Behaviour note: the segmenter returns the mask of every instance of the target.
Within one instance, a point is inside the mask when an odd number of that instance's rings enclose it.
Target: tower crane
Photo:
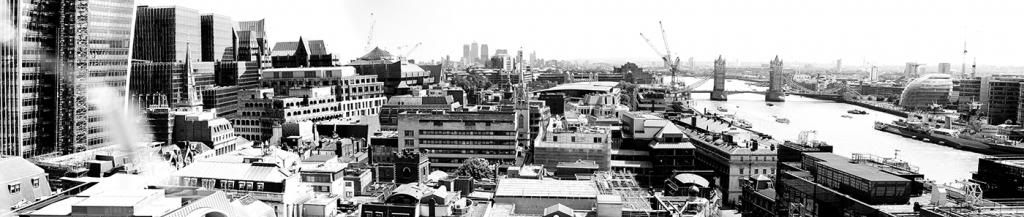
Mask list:
[[[657,55],[661,58],[665,65],[669,70],[672,77],[671,84],[671,88],[676,88],[676,76],[679,71],[678,67],[680,62],[680,60],[677,56],[674,60],[667,40],[667,34],[664,28],[662,21],[658,21],[666,53],[662,53],[643,33],[640,33],[641,36],[645,41]]]
[[[374,13],[370,12],[371,23],[367,39],[366,45],[364,48],[365,51],[369,51],[373,48],[373,44],[372,46],[373,40],[374,32],[376,21],[374,17]]]

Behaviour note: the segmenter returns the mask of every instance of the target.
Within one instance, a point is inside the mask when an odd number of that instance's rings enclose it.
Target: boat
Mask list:
[[[717,109],[720,112],[728,112],[728,108],[727,110],[726,108],[722,106],[718,106]]]
[[[790,120],[786,118],[783,117],[773,116],[774,117],[776,122],[785,124],[789,124],[790,122]]]
[[[851,109],[853,110],[848,110],[848,113],[851,114],[856,114],[860,115],[869,114],[866,111],[858,109]]]
[[[853,118],[853,116],[844,114],[845,115],[841,115],[841,117],[846,118]]]
[[[775,105],[771,103],[766,103],[766,105],[770,107]]]

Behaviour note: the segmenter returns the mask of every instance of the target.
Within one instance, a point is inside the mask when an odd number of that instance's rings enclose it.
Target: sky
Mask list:
[[[462,45],[475,42],[488,44],[491,50],[500,49],[535,51],[540,59],[585,60],[619,63],[626,61],[651,62],[659,58],[638,34],[643,32],[662,53],[665,47],[657,22],[663,21],[671,52],[685,61],[689,56],[700,62],[711,61],[719,55],[730,61],[767,62],[777,54],[787,62],[829,63],[843,58],[843,66],[899,64],[916,61],[933,67],[941,61],[960,66],[965,40],[968,48],[968,62],[976,58],[979,65],[1024,65],[1024,1],[919,0],[859,0],[855,1],[821,0],[752,1],[722,0],[671,1],[541,0],[423,0],[419,1],[369,0],[136,0],[139,5],[178,5],[229,16],[238,21],[265,18],[269,39],[274,42],[295,41],[299,38],[325,40],[329,50],[344,60],[351,60],[366,53],[371,23],[375,23],[371,44],[402,55],[408,51],[398,47],[423,43],[408,56],[420,60],[439,59],[449,54],[454,61],[462,57]]]

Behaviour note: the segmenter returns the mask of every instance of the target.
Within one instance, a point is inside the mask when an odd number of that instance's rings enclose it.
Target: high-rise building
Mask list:
[[[238,54],[236,59],[240,61],[256,61],[261,63],[260,66],[266,66],[270,65],[270,45],[265,33],[264,23],[264,19],[249,21],[240,21],[238,24],[237,40],[238,46]]]
[[[201,61],[234,61],[236,50],[236,38],[234,24],[230,17],[217,14],[205,14],[201,16]]]
[[[478,43],[474,42],[473,42],[470,47],[470,52],[469,57],[472,58],[468,61],[475,64],[475,63],[479,62],[479,55],[480,57],[479,47]]]
[[[528,65],[533,67],[537,67],[537,64],[536,51],[532,51],[530,54],[529,59],[529,63]]]
[[[86,89],[98,86],[111,86],[121,94],[126,93],[131,49],[132,22],[134,15],[134,0],[86,0],[68,1],[44,0],[40,1],[7,1],[6,7],[0,9],[0,14],[8,16],[0,19],[12,22],[4,24],[19,28],[5,28],[3,32],[17,37],[0,38],[0,81],[0,138],[0,154],[7,155],[33,156],[58,151],[70,152],[80,149],[86,144],[103,144],[105,139],[101,138],[105,129],[95,123],[101,119],[87,103]],[[102,67],[90,63],[103,62]]]
[[[842,59],[837,59],[836,62],[835,67],[835,71],[833,72],[837,73],[841,72],[842,68]]]
[[[214,66],[212,62],[194,62],[190,64],[174,62],[157,62],[135,61],[131,67],[135,75],[131,79],[129,90],[133,96],[154,95],[158,95],[165,96],[169,105],[174,105],[187,99],[186,82],[189,68],[191,68],[193,74],[200,85],[212,85],[214,76]]]
[[[201,56],[201,49],[188,49],[190,45],[195,48],[199,48],[202,44],[200,15],[197,10],[178,6],[165,6],[159,7],[139,6],[136,19],[133,52],[132,59],[146,60],[158,62],[184,62],[187,55],[194,60],[199,60]]]
[[[951,74],[950,69],[950,63],[939,63],[938,66],[938,72],[936,73],[945,74]]]
[[[920,65],[920,64],[912,62],[907,62],[905,68],[904,74],[910,76],[917,75],[918,73],[918,68]]]
[[[480,48],[480,59],[477,61],[481,63],[482,63],[489,60],[489,49],[487,44],[482,44]]]
[[[471,52],[469,44],[465,44],[464,46],[463,44],[463,50],[462,61],[464,64],[470,62],[472,58],[471,59],[470,52]]]

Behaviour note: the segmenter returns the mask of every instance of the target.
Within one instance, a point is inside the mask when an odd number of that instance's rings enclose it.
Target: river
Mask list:
[[[703,94],[693,94],[694,104],[698,109],[705,108],[712,112],[719,106],[727,108],[728,112],[748,121],[753,125],[753,130],[769,134],[778,139],[795,140],[800,132],[806,130],[816,130],[818,134],[817,139],[832,145],[836,154],[849,157],[854,153],[867,153],[885,157],[896,157],[920,168],[920,172],[928,179],[935,180],[938,184],[969,179],[972,172],[977,170],[978,159],[988,156],[903,137],[873,129],[873,122],[878,121],[893,121],[900,117],[852,105],[831,101],[814,99],[792,95],[786,97],[786,102],[771,103],[775,106],[768,106],[762,94],[734,94],[728,96],[728,101],[711,101],[708,94]],[[767,88],[750,85],[743,81],[727,80],[726,90],[762,90]],[[851,118],[840,117],[852,109],[860,109],[868,111],[868,115],[855,115]],[[789,124],[776,123],[774,115],[791,119]],[[710,90],[713,86],[713,82],[709,81],[695,90]],[[696,79],[690,78],[682,78],[687,83],[692,83]]]

